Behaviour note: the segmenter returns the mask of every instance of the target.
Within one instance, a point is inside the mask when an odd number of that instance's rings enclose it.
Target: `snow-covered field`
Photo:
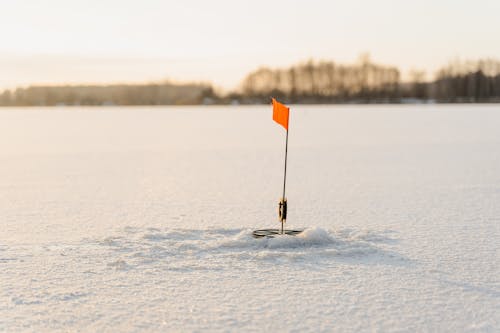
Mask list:
[[[290,122],[288,180],[289,228],[307,227],[302,236],[255,240],[251,236],[252,229],[278,227],[276,205],[281,194],[285,131],[271,120],[271,107],[100,108],[60,108],[0,109],[0,331],[264,331],[333,331],[350,332],[377,331],[500,332],[500,107],[495,105],[410,106],[293,106]]]

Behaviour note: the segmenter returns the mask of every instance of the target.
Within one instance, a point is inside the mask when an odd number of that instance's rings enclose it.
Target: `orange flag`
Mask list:
[[[289,115],[289,107],[286,106],[280,103],[273,98],[272,97],[273,111],[273,120],[277,122],[277,123],[281,125],[288,131]]]

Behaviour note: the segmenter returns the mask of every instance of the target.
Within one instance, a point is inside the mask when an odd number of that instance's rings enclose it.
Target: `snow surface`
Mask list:
[[[284,131],[272,121],[269,107],[99,108],[0,109],[0,331],[273,331],[348,332],[379,331],[500,332],[500,111],[497,105],[341,106],[298,106],[291,107],[288,177],[289,228],[308,228],[300,237],[251,238],[253,229],[277,227],[277,203],[281,194],[284,141]]]

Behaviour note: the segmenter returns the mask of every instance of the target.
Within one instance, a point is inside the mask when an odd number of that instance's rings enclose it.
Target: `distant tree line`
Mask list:
[[[429,82],[425,81],[425,73],[421,71],[411,71],[409,81],[403,82],[399,70],[395,67],[379,65],[370,61],[369,57],[365,54],[357,63],[350,65],[338,64],[332,61],[310,61],[282,69],[261,68],[251,73],[243,80],[239,93],[232,96],[247,102],[267,102],[270,96],[278,97],[287,102],[298,103],[349,103],[353,102],[364,103],[395,103],[424,101],[447,102],[500,102],[500,61],[489,59],[485,60],[461,62],[455,61],[442,68],[438,72],[434,81]]]
[[[453,62],[439,70],[435,81],[429,84],[428,93],[429,97],[444,102],[484,102],[493,101],[500,102],[500,61],[488,59],[486,60],[459,62]]]
[[[269,96],[277,97],[292,102],[333,102],[385,100],[393,100],[398,98],[398,88],[400,81],[400,74],[397,68],[379,65],[372,63],[367,56],[363,56],[359,64],[349,65],[343,65],[328,61],[315,62],[311,60],[285,69],[271,69],[264,67],[252,72],[242,81],[241,90],[242,98],[257,99],[265,99]]]
[[[245,104],[268,103],[271,96],[278,98],[287,103],[399,103],[424,101],[447,102],[500,102],[500,61],[490,59],[464,62],[454,61],[441,68],[432,81],[426,81],[424,71],[411,71],[409,81],[402,81],[400,72],[396,67],[377,64],[372,62],[368,55],[362,55],[357,63],[346,65],[328,61],[309,61],[285,68],[274,69],[263,67],[247,75],[243,80],[238,90],[225,94],[216,93],[212,85],[205,83],[174,83],[170,82],[128,85],[33,86],[0,93],[0,106],[43,106],[66,105],[180,105],[240,103]]]
[[[45,106],[68,105],[180,105],[201,104],[205,102],[214,100],[216,97],[211,84],[199,84],[195,83],[183,84],[166,83],[159,83],[128,85],[86,85],[64,86],[33,86],[26,88],[19,88],[11,92],[7,90],[0,95],[0,105],[7,106]]]

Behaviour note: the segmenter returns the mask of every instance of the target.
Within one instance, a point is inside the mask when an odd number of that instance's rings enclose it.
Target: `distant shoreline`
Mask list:
[[[268,103],[214,103],[208,104],[201,103],[197,104],[126,104],[122,105],[118,104],[106,104],[70,105],[61,104],[57,105],[0,105],[0,109],[25,108],[95,108],[142,107],[192,107],[199,106],[204,107],[227,106],[231,107],[246,106],[265,106],[270,104]],[[338,102],[334,103],[308,102],[288,102],[288,104],[293,105],[329,106],[370,106],[393,105],[420,105],[424,106],[431,105],[495,105],[500,104],[500,99],[487,101],[476,101],[472,102],[462,101],[414,101],[410,102],[404,101],[396,102],[398,101],[384,102],[380,101],[364,102]]]
[[[490,59],[461,63],[451,63],[440,70],[433,81],[425,81],[425,73],[416,71],[409,82],[402,81],[400,72],[396,67],[381,65],[372,62],[368,57],[364,57],[357,63],[349,65],[338,64],[332,61],[310,61],[297,64],[288,68],[272,68],[262,67],[248,74],[237,89],[227,93],[218,91],[209,83],[190,82],[184,83],[166,81],[140,84],[86,85],[36,86],[6,90],[0,93],[0,106],[107,106],[198,105],[256,105],[269,103],[273,97],[287,104],[426,104],[449,103],[500,103],[500,61]]]

